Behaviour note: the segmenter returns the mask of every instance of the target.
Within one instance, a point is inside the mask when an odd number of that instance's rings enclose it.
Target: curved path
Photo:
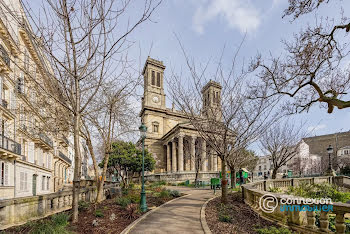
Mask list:
[[[180,198],[161,207],[154,212],[138,223],[131,229],[129,233],[135,234],[142,233],[152,234],[157,233],[199,233],[203,234],[204,232],[201,225],[200,218],[200,212],[201,208],[205,201],[214,196],[213,191],[208,189],[196,189],[181,187],[173,187],[169,189],[174,189],[178,190],[183,193],[192,194],[182,198]]]

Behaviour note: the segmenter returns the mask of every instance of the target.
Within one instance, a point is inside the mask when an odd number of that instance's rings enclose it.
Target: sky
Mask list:
[[[208,60],[217,61],[225,45],[225,53],[224,62],[230,63],[235,50],[245,36],[245,40],[240,52],[239,60],[243,62],[259,53],[265,58],[271,54],[277,56],[283,54],[282,39],[289,39],[302,28],[315,23],[315,18],[329,17],[339,19],[342,6],[345,16],[350,14],[350,1],[340,0],[325,4],[317,11],[292,22],[290,17],[282,19],[283,11],[288,5],[288,0],[168,0],[163,0],[162,4],[156,10],[149,21],[145,23],[130,35],[129,40],[133,41],[134,45],[130,51],[129,57],[141,62],[140,70],[148,55],[155,59],[162,60],[166,66],[165,79],[170,79],[171,70],[179,72],[186,69],[184,57],[176,37],[178,37],[189,56],[194,58],[196,62],[200,63]],[[321,109],[316,103],[308,113],[299,114],[294,116],[295,121],[307,121],[305,126],[310,132],[311,136],[350,130],[350,108],[341,110],[336,109],[332,114],[327,114],[326,109]],[[39,5],[40,0],[32,0],[28,2],[34,10]],[[129,12],[131,17],[140,13],[137,9],[131,8]],[[167,106],[171,107],[170,93],[167,97]],[[142,4],[144,0],[136,0],[134,4]],[[140,109],[140,102],[136,102],[134,107]],[[142,95],[142,87],[137,91]],[[165,93],[169,93],[166,86]]]
[[[291,22],[291,18],[282,18],[283,12],[289,3],[285,0],[171,0],[165,0],[151,18],[154,23],[147,23],[137,30],[136,36],[139,50],[141,47],[143,62],[148,54],[152,57],[163,61],[166,66],[165,77],[169,79],[171,70],[180,71],[185,69],[184,57],[176,37],[177,35],[189,55],[199,62],[204,62],[211,58],[217,61],[224,46],[227,51],[225,59],[229,62],[235,50],[246,34],[245,40],[240,52],[240,59],[246,61],[258,53],[267,58],[270,53],[277,56],[283,54],[283,46],[281,40],[290,38],[302,28],[315,23],[315,18],[329,17],[339,19],[342,8],[345,16],[350,14],[350,1],[335,1],[331,4],[325,4],[318,11]],[[312,136],[350,130],[350,108],[341,110],[336,109],[332,114],[328,114],[326,110],[315,104],[308,113],[304,113],[293,116],[296,121],[306,122],[305,126]],[[168,96],[168,106],[172,105]],[[167,94],[167,86],[164,90]]]

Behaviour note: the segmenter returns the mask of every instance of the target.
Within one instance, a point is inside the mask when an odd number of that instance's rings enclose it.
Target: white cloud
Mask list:
[[[205,24],[213,20],[217,17],[220,17],[224,19],[230,28],[238,29],[241,33],[250,32],[254,31],[260,24],[261,16],[256,8],[247,0],[207,0],[205,1],[199,1],[201,4],[197,9],[193,18],[193,25],[195,30],[199,33],[203,33]]]
[[[315,132],[323,129],[327,127],[325,124],[318,124],[320,125],[313,126],[309,126],[307,130],[309,132]]]

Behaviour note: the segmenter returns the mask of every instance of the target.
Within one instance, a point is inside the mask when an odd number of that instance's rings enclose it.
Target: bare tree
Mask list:
[[[86,126],[84,135],[87,140],[90,153],[93,149],[90,132],[95,134],[95,138],[102,147],[102,155],[101,160],[103,163],[102,178],[99,182],[97,178],[97,184],[98,188],[97,193],[96,202],[101,202],[103,199],[103,192],[104,178],[106,178],[107,173],[109,156],[111,152],[112,142],[124,134],[134,130],[133,125],[136,121],[136,114],[130,107],[129,98],[134,91],[139,80],[137,78],[134,82],[132,77],[123,78],[123,82],[118,82],[120,79],[113,79],[109,82],[102,84],[101,88],[92,101],[88,112],[83,117],[84,126],[88,125],[93,128],[89,131]],[[93,162],[96,174],[97,171],[97,164],[96,159],[93,158]],[[123,83],[122,87],[117,85]]]
[[[305,133],[303,131],[303,125],[297,126],[287,121],[282,122],[278,122],[272,126],[261,135],[260,142],[261,148],[265,154],[269,154],[272,161],[272,179],[275,179],[277,174],[278,169],[285,165],[298,154],[299,150],[299,146],[303,137],[305,137]]]
[[[264,98],[279,95],[285,96],[285,106],[289,113],[295,113],[307,110],[315,103],[320,103],[320,105],[327,108],[328,113],[332,113],[335,107],[341,109],[350,107],[350,102],[346,95],[350,87],[350,73],[348,61],[348,56],[350,51],[348,45],[348,37],[350,29],[350,24],[349,19],[341,14],[339,14],[339,19],[320,20],[316,22],[315,26],[309,26],[294,35],[293,39],[288,41],[284,40],[285,54],[278,57],[271,56],[270,60],[265,60],[259,55],[252,64],[252,69],[257,69],[260,82],[252,85],[253,93],[254,97]],[[329,1],[317,0],[289,0],[289,7],[284,11],[284,16],[294,16],[293,20],[298,20],[302,15],[307,14],[316,10],[322,5],[329,3]],[[268,93],[261,93],[260,88],[268,86]]]
[[[258,158],[253,151],[248,150],[244,149],[240,149],[242,150],[236,152],[230,156],[227,160],[227,163],[230,169],[231,173],[231,186],[232,188],[236,187],[236,171],[246,167],[249,171],[253,171],[256,166],[258,159]]]
[[[222,57],[215,68],[214,74],[210,74],[208,69],[210,62],[198,68],[193,60],[188,57],[183,46],[180,43],[190,75],[190,79],[173,73],[170,82],[170,92],[174,101],[177,106],[186,116],[191,124],[205,142],[209,145],[212,150],[221,160],[221,170],[223,175],[226,174],[226,161],[237,152],[247,147],[265,129],[271,118],[274,102],[270,99],[248,100],[245,85],[246,73],[243,71],[235,73],[235,62],[239,49],[237,51],[228,69],[224,69]],[[227,203],[227,179],[223,176],[222,181],[222,202]]]
[[[78,198],[79,194],[81,155],[80,148],[81,120],[104,80],[109,77],[118,70],[118,61],[125,61],[124,52],[133,44],[126,39],[139,25],[148,20],[161,1],[146,0],[143,5],[139,16],[128,16],[128,10],[132,1],[96,0],[85,0],[71,1],[63,0],[55,1],[47,0],[42,6],[41,14],[37,17],[27,7],[27,13],[30,17],[33,28],[36,33],[31,35],[32,43],[43,51],[44,57],[40,57],[41,65],[45,67],[46,76],[55,81],[51,83],[52,91],[50,96],[70,114],[73,127],[75,162],[73,188],[73,222],[78,221]],[[25,27],[29,28],[28,23],[20,18],[19,23]]]

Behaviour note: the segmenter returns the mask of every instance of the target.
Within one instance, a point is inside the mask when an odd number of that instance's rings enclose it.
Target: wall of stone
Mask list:
[[[56,213],[71,209],[72,206],[73,194],[71,190],[37,196],[17,198],[4,200],[0,201],[0,231],[13,226],[21,225],[29,221],[38,219],[46,217]],[[97,195],[96,186],[89,186],[80,190],[79,200],[82,200],[90,202],[94,201]],[[110,184],[104,187],[104,195],[109,194],[116,194],[120,188],[116,185]]]
[[[153,182],[157,181],[176,182],[183,182],[189,179],[192,183],[195,179],[196,172],[178,172],[176,173],[161,173],[157,174],[145,175],[145,181]],[[206,181],[210,181],[211,178],[218,178],[220,173],[216,172],[199,172],[199,180]]]

